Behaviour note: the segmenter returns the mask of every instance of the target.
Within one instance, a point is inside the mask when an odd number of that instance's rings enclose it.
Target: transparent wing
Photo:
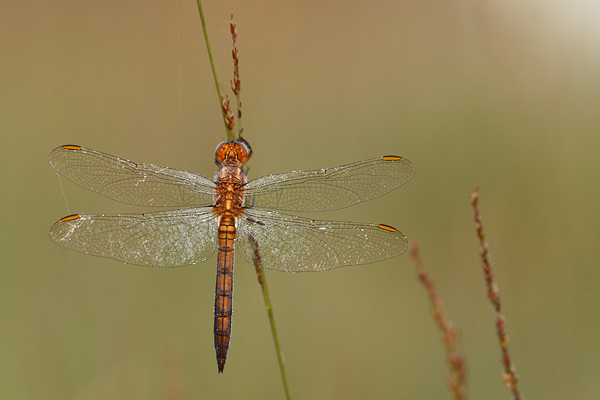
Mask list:
[[[195,206],[204,206],[214,203],[215,184],[207,178],[187,171],[179,170],[148,164],[136,163],[91,149],[74,145],[65,145],[52,150],[49,155],[49,162],[58,172],[70,180],[85,188],[104,195],[115,200],[126,203],[145,206],[165,206],[172,207]]]
[[[62,218],[51,227],[50,234],[51,240],[60,245],[87,254],[111,258],[130,264],[159,267],[173,267],[198,263],[206,260],[213,254],[217,246],[217,223],[212,207],[203,207],[142,214],[78,214]]]
[[[370,263],[398,256],[407,249],[407,239],[403,234],[389,226],[364,223],[314,220],[255,209],[248,209],[244,216],[240,218],[236,244],[239,253],[248,261],[252,261],[253,250],[248,238],[249,234],[257,241],[263,267],[274,270],[292,272],[321,271],[346,266]]]
[[[402,185],[411,179],[415,173],[415,169],[412,163],[405,158],[394,156],[383,157],[357,162],[328,169],[305,171],[297,171],[286,173],[266,176],[251,181],[244,187],[248,205],[252,207],[293,211],[321,211],[339,209],[364,201],[376,198]]]

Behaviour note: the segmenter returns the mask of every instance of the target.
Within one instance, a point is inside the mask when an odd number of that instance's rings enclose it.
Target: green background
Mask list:
[[[469,194],[478,184],[481,189],[481,209],[506,316],[512,354],[527,399],[593,399],[599,393],[600,326],[598,284],[600,104],[600,6],[588,1],[485,2],[470,0],[425,2],[207,1],[204,5],[218,70],[225,93],[232,73],[228,18],[233,11],[238,25],[245,136],[254,148],[249,178],[292,170],[323,168],[386,154],[406,156],[417,168],[416,177],[404,187],[381,198],[337,212],[310,215],[315,218],[366,221],[393,225],[420,244],[423,258],[444,299],[448,315],[459,330],[468,365],[471,399],[509,399],[501,376],[500,355],[479,262]],[[261,293],[252,267],[239,259],[236,264],[232,342],[224,375],[218,375],[212,340],[215,258],[200,265],[168,270],[134,267],[65,250],[48,240],[48,229],[59,217],[76,212],[136,211],[60,179],[47,162],[48,151],[61,144],[80,144],[136,161],[181,168],[212,177],[214,149],[225,135],[194,1],[33,1],[0,4],[0,111],[2,190],[0,297],[0,397],[4,399],[274,399],[284,397]],[[267,273],[292,392],[296,399],[446,398],[444,351],[408,254],[386,262],[313,274]]]

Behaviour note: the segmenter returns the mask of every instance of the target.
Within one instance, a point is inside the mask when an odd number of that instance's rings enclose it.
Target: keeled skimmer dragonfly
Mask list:
[[[121,202],[143,206],[175,207],[179,209],[140,214],[77,214],[66,216],[55,223],[50,230],[50,238],[57,244],[87,254],[111,258],[130,264],[158,267],[172,267],[201,263],[218,251],[214,325],[215,345],[219,372],[223,372],[231,333],[234,249],[246,260],[251,262],[254,251],[249,238],[258,243],[263,268],[291,272],[322,271],[339,267],[375,262],[400,255],[407,249],[407,238],[390,225],[317,220],[283,214],[273,211],[321,211],[338,209],[378,197],[404,184],[414,176],[415,168],[409,160],[396,156],[385,156],[325,169],[274,174],[247,181],[242,168],[252,155],[251,147],[244,139],[221,142],[216,149],[215,161],[220,169],[212,180],[191,172],[148,164],[137,163],[77,145],[59,146],[49,154],[49,163],[63,176],[83,187]]]

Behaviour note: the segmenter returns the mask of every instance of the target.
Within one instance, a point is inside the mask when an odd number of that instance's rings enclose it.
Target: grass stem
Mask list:
[[[220,87],[216,69],[213,57],[210,43],[201,2],[201,0],[197,0],[198,8],[201,20],[201,23],[205,40],[208,54],[214,79],[219,100],[220,108],[222,113],[225,126],[227,133],[227,140],[233,140],[234,138],[233,131],[228,123],[228,117],[227,112],[225,109],[225,99],[222,94]]]
[[[507,386],[509,387],[513,395],[513,400],[523,400],[518,388],[518,378],[515,367],[512,362],[508,344],[508,337],[505,325],[505,318],[501,311],[501,301],[499,291],[495,282],[491,263],[489,255],[489,249],[487,244],[478,206],[479,196],[479,189],[477,188],[471,193],[471,201],[474,211],[474,218],[477,236],[478,236],[480,247],[479,251],[487,289],[488,298],[494,308],[496,329],[502,355],[502,363],[504,370],[503,377]]]
[[[442,337],[442,341],[446,352],[446,358],[448,370],[447,387],[453,400],[462,400],[466,399],[466,362],[461,348],[457,343],[457,334],[456,330],[448,318],[443,307],[443,302],[437,291],[433,280],[426,271],[422,260],[420,256],[416,242],[412,242],[410,248],[411,257],[416,268],[419,280],[425,288],[431,304],[431,311]]]
[[[263,296],[270,324],[281,375],[282,381],[284,388],[286,399],[290,400],[291,399],[283,357],[279,343],[277,331],[276,327],[267,284],[262,266],[262,262],[258,243],[250,233],[248,239],[253,250],[253,262],[255,266],[257,277],[263,293]]]

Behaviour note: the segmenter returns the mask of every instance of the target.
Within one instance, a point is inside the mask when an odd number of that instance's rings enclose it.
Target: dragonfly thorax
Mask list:
[[[244,186],[246,182],[241,166],[232,166],[226,164],[220,168],[216,176],[216,189],[214,209],[216,215],[222,215],[227,212],[239,217],[243,214],[244,194]]]

